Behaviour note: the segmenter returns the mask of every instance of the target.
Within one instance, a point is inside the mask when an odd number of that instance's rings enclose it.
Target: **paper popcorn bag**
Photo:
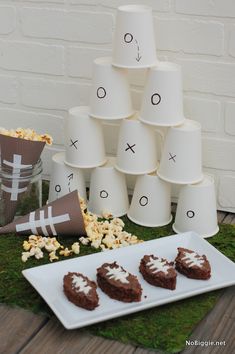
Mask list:
[[[77,236],[86,235],[85,227],[82,212],[81,210],[79,196],[77,191],[74,191],[28,214],[19,218],[13,222],[5,226],[0,228],[0,234],[4,234],[14,232],[24,235],[30,235],[55,236],[60,235]]]

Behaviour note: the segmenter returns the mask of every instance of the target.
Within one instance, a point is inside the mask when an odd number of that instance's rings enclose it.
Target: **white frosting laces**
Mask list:
[[[154,257],[150,257],[150,261],[147,264],[148,267],[152,270],[153,270],[153,273],[163,272],[163,273],[167,274],[169,269],[171,268],[170,266],[166,264],[166,261],[161,260],[157,258],[157,259],[152,258]]]
[[[82,292],[86,294],[87,295],[91,289],[91,286],[89,286],[86,280],[85,280],[80,276],[78,276],[74,274],[72,277],[72,284],[74,288],[75,288],[77,292]]]
[[[127,279],[127,278],[129,275],[129,273],[125,271],[119,266],[116,268],[111,268],[108,266],[104,269],[108,270],[107,275],[110,279],[119,280],[120,282],[128,284],[130,282]]]
[[[195,266],[202,267],[204,260],[202,256],[198,256],[195,252],[191,253],[187,252],[184,252],[184,257],[181,259],[186,261],[184,262],[190,267]]]

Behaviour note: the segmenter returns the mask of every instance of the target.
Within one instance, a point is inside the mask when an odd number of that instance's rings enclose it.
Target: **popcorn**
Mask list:
[[[57,252],[53,251],[49,253],[49,258],[50,262],[54,262],[52,261],[57,260],[60,258],[56,255],[56,253]]]
[[[59,254],[65,256],[66,257],[70,256],[73,252],[74,251],[70,250],[66,247],[65,249],[60,251]]]
[[[37,134],[35,130],[31,129],[25,129],[21,128],[6,130],[8,129],[2,128],[0,126],[0,134],[12,137],[19,138],[27,140],[35,141],[39,141],[44,142],[48,145],[52,145],[53,140],[51,136],[48,134]]]
[[[90,242],[89,238],[87,237],[82,237],[78,240],[84,245],[88,245]]]
[[[76,242],[72,244],[71,249],[72,250],[74,254],[79,254],[80,252],[80,246],[78,242]]]
[[[112,213],[105,211],[102,213],[102,217],[105,219],[109,219],[113,218],[113,217]]]
[[[21,258],[23,262],[26,262],[30,256],[30,253],[28,252],[22,252],[22,254]]]

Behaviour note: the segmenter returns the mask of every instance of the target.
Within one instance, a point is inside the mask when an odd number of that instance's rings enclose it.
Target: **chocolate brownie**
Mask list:
[[[99,298],[96,290],[97,286],[95,282],[92,281],[81,273],[71,272],[64,276],[63,282],[64,292],[68,299],[73,303],[78,306],[88,310],[94,310],[98,306]]]
[[[175,265],[177,270],[188,278],[205,280],[209,279],[211,276],[211,269],[210,264],[205,255],[200,256],[200,255],[193,251],[188,249],[182,248],[178,248],[178,254],[175,260]]]
[[[142,289],[137,277],[129,273],[122,267],[115,262],[111,263],[105,263],[97,269],[97,282],[99,286],[102,290],[106,294],[113,299],[125,302],[136,302],[141,301]]]
[[[162,287],[167,289],[174,290],[176,286],[176,280],[177,274],[173,266],[173,262],[169,263],[166,259],[162,258],[152,255],[145,255],[141,260],[140,264],[139,269],[143,277],[146,281],[152,285]]]

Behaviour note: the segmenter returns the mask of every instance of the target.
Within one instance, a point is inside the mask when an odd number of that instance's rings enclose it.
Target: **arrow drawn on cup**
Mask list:
[[[138,63],[141,59],[142,57],[140,54],[140,50],[139,45],[137,40],[135,38],[135,42],[137,47],[137,55],[136,60]]]
[[[134,38],[132,34],[131,33],[127,33],[124,35],[124,39],[125,43],[129,44],[132,43]],[[140,48],[137,40],[135,39],[136,48],[137,50],[137,54],[136,58],[135,58],[138,63],[141,60],[142,56],[140,54]]]

